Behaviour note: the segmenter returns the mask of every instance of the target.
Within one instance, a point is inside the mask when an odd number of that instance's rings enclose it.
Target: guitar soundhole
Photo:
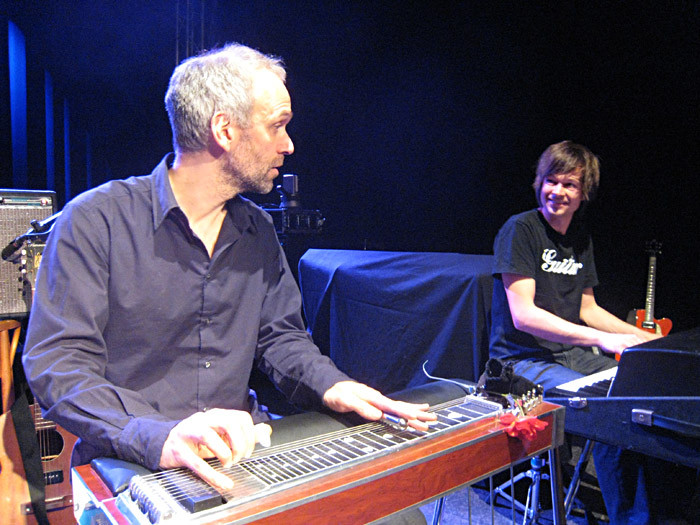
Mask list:
[[[54,460],[60,455],[64,447],[64,441],[59,432],[54,429],[46,429],[38,432],[38,436],[42,461],[46,462]]]

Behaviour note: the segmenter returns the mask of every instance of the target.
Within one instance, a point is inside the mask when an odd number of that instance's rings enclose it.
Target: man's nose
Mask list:
[[[282,143],[280,149],[279,153],[283,155],[289,155],[293,154],[294,150],[294,146],[293,142],[288,134],[286,134],[285,138]]]

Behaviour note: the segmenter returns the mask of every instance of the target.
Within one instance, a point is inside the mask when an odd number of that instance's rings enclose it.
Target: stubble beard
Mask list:
[[[240,141],[234,150],[223,157],[221,172],[221,179],[224,187],[230,189],[233,195],[240,193],[249,193],[266,194],[272,191],[274,181],[268,178],[268,173],[271,168],[252,148],[249,141],[244,139]]]

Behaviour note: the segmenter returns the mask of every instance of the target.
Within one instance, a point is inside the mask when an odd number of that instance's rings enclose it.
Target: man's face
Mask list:
[[[541,211],[550,224],[556,222],[564,220],[568,223],[580,206],[583,199],[580,170],[575,171],[567,174],[556,174],[545,177],[540,190],[539,198]]]
[[[279,174],[279,169],[283,163],[285,155],[292,155],[294,146],[287,132],[286,127],[292,117],[291,102],[289,94],[283,82],[274,73],[267,71],[259,71],[254,79],[253,86],[254,106],[252,112],[250,127],[242,130],[238,141],[223,159],[223,170],[225,175],[230,178],[230,183],[241,192],[269,193],[272,189],[274,180]]]

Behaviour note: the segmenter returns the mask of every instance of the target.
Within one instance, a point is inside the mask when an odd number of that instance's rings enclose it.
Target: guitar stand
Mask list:
[[[533,457],[530,461],[530,469],[517,475],[494,489],[491,496],[494,500],[499,494],[522,512],[524,518],[523,523],[533,524],[537,523],[541,511],[539,501],[541,481],[550,479],[550,475],[541,471],[546,465],[546,460],[542,457]],[[530,478],[531,482],[528,491],[526,502],[524,505],[505,490],[511,487],[511,493],[515,484],[523,478]]]

